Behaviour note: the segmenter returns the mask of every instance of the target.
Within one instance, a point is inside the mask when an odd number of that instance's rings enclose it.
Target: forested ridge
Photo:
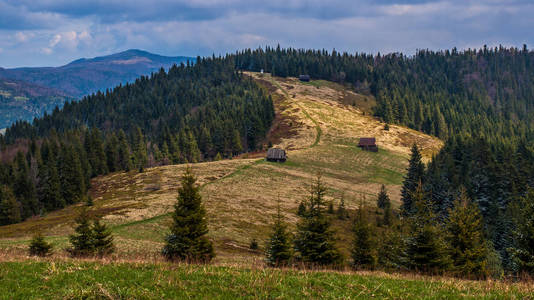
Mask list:
[[[495,254],[489,263],[492,268],[531,272],[534,266],[533,221],[531,214],[533,204],[534,168],[534,53],[525,47],[521,49],[497,47],[480,49],[435,51],[421,50],[411,57],[396,53],[385,55],[350,54],[335,52],[271,48],[243,51],[236,54],[236,63],[239,68],[257,71],[263,69],[279,76],[295,76],[308,73],[312,78],[330,80],[350,85],[358,91],[374,95],[377,101],[374,114],[386,123],[396,123],[436,136],[446,141],[445,146],[428,165],[423,164],[418,150],[414,149],[403,187],[401,211],[407,221],[421,214],[432,216],[419,234],[420,243],[434,243],[432,255],[441,256],[438,245],[447,239],[431,241],[427,235],[451,222],[449,215],[457,199],[461,197],[476,204],[475,211],[480,211],[484,238],[490,244],[475,246]],[[462,252],[475,251],[464,244]],[[437,264],[431,268],[446,269]],[[416,207],[418,201],[426,209]],[[408,244],[418,241],[407,239]],[[401,258],[396,264],[403,264]]]
[[[389,204],[383,207],[390,246],[374,258],[360,256],[368,250],[357,249],[352,258],[363,266],[374,266],[376,257],[383,265],[433,272],[452,270],[464,276],[485,276],[505,270],[533,273],[534,266],[534,53],[526,48],[485,48],[478,50],[420,51],[412,57],[399,54],[378,55],[356,54],[309,50],[282,49],[278,47],[243,51],[220,58],[199,59],[194,66],[182,66],[141,78],[135,83],[84,98],[81,102],[71,103],[32,123],[19,122],[8,129],[2,141],[7,150],[4,155],[14,157],[13,162],[2,166],[0,177],[4,184],[0,191],[0,224],[12,223],[36,213],[59,208],[83,199],[91,177],[119,170],[142,169],[149,165],[190,162],[220,158],[256,148],[270,126],[275,111],[269,97],[240,71],[264,71],[283,77],[308,74],[314,79],[325,79],[348,85],[359,92],[372,94],[377,100],[375,115],[387,123],[401,124],[436,136],[446,141],[441,151],[427,164],[423,163],[418,148],[414,145],[402,192],[401,218],[397,219]],[[369,235],[362,215],[354,230],[364,243]],[[73,181],[66,174],[81,174],[83,180]],[[302,252],[314,245],[302,246],[298,249]],[[328,218],[314,220],[324,225]],[[338,259],[331,250],[331,262]],[[14,152],[16,146],[28,151]]]
[[[33,124],[26,122],[19,122],[8,128],[2,140],[2,163],[0,167],[0,225],[18,222],[28,217],[56,209],[87,199],[86,193],[92,177],[122,170],[143,170],[146,166],[203,161],[228,157],[257,148],[267,132],[274,117],[274,108],[270,97],[249,78],[236,71],[232,59],[214,58],[198,59],[196,64],[175,66],[167,72],[163,70],[148,77],[140,77],[135,83],[117,87],[111,91],[91,95],[78,102],[69,102],[49,115],[34,120]]]
[[[352,54],[321,50],[306,50],[271,48],[241,51],[236,54],[236,66],[241,69],[256,71],[264,70],[283,77],[308,74],[313,78],[351,84],[360,92],[369,92],[376,96],[377,104],[375,114],[387,123],[398,123],[444,139],[453,134],[473,135],[499,140],[515,140],[518,136],[532,139],[534,124],[534,52],[528,50],[525,45],[524,49],[510,48],[488,48],[459,51],[455,49],[443,51],[420,50],[413,56],[408,56],[398,53],[384,55]]]

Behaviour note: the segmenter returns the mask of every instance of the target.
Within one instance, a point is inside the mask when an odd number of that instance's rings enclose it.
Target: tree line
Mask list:
[[[262,143],[274,117],[274,108],[270,96],[249,78],[236,71],[231,58],[198,58],[197,64],[174,66],[167,72],[163,70],[112,90],[88,96],[78,102],[67,102],[62,109],[56,109],[50,114],[34,120],[31,124],[27,122],[18,122],[11,126],[0,139],[1,160],[0,167],[0,225],[15,223],[34,215],[40,215],[73,203],[86,200],[91,178],[117,171],[141,171],[145,168],[159,165],[205,161],[227,158],[262,147]]]
[[[283,77],[307,74],[313,79],[323,79],[350,85],[358,92],[373,94],[378,102],[374,113],[385,122],[400,124],[445,139],[458,133],[474,136],[481,136],[496,141],[515,141],[519,138],[533,140],[534,114],[534,52],[528,50],[525,45],[522,49],[498,47],[493,48],[471,49],[460,51],[456,49],[441,51],[420,50],[413,56],[408,56],[398,53],[372,55],[363,53],[350,53],[324,50],[284,49],[278,46],[255,49],[246,49],[235,53],[236,68],[244,70],[258,71],[262,70]]]

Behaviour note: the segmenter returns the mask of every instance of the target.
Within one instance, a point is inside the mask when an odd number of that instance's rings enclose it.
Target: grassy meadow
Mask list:
[[[0,299],[193,299],[240,299],[244,298],[267,299],[417,299],[532,299],[533,287],[522,283],[509,283],[485,281],[467,281],[445,278],[418,277],[372,272],[307,271],[236,267],[228,266],[174,265],[158,263],[91,262],[51,261],[28,260],[23,262],[13,261],[0,263]]]

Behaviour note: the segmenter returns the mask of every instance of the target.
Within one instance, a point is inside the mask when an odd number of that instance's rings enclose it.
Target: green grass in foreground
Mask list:
[[[526,299],[529,295],[513,286],[509,286],[505,289],[493,286],[485,282],[421,280],[383,277],[375,275],[360,275],[332,272],[310,272],[269,269],[260,269],[254,270],[230,267],[133,263],[118,263],[104,264],[96,262],[76,262],[24,261],[26,262],[0,262],[0,299],[167,299],[171,298],[184,299],[192,298],[213,299],[257,298],[262,299],[306,299],[324,298],[367,299],[372,297],[378,299],[455,299],[460,298],[483,299]]]

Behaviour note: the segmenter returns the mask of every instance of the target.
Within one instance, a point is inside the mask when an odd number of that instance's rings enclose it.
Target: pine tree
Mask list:
[[[33,236],[32,240],[30,241],[29,250],[29,255],[32,256],[36,256],[45,257],[51,254],[52,246],[50,243],[46,242],[43,236],[39,231],[37,234]]]
[[[406,241],[405,237],[401,231],[402,227],[401,228],[389,227],[386,231],[381,234],[378,245],[377,250],[377,261],[378,265],[387,270],[392,269],[397,270],[405,268],[405,266],[409,265],[407,256]]]
[[[513,267],[516,272],[525,272],[530,274],[534,274],[534,189],[532,188],[527,191],[525,196],[520,198],[515,204],[517,213],[514,220],[515,226],[515,230],[513,231],[514,245],[507,250],[511,254]]]
[[[374,269],[376,257],[374,253],[374,247],[372,239],[372,230],[368,222],[366,215],[365,208],[363,205],[363,201],[361,201],[353,226],[353,243],[351,251],[351,256],[353,260],[352,265],[355,269]]]
[[[115,172],[121,169],[120,165],[119,152],[120,152],[119,147],[120,142],[116,135],[113,132],[109,137],[106,144],[105,149],[107,166],[109,171],[111,172]]]
[[[82,209],[75,221],[77,226],[74,229],[75,233],[69,236],[69,240],[72,246],[66,250],[73,256],[88,256],[94,254],[94,238],[93,231],[91,227],[90,220],[86,209]]]
[[[166,244],[162,251],[163,255],[169,260],[191,261],[198,262],[209,262],[215,255],[212,244],[206,236],[208,229],[205,214],[205,210],[202,204],[202,200],[199,192],[199,188],[196,184],[196,179],[189,166],[182,177],[182,181],[181,186],[178,190],[178,200],[172,217],[173,223],[170,228],[171,233],[166,238]]]
[[[482,229],[483,221],[478,208],[468,199],[465,189],[461,189],[460,195],[454,203],[454,208],[449,211],[449,218],[447,224],[448,233],[447,238],[453,263],[452,267],[454,272],[462,276],[475,277],[483,277],[487,276],[487,272],[486,267],[487,263],[488,251]]]
[[[284,266],[288,264],[293,255],[290,242],[290,236],[287,230],[287,225],[283,222],[283,218],[281,212],[280,205],[278,202],[277,210],[277,214],[272,228],[272,232],[267,242],[266,251],[266,262],[268,265],[273,267]]]
[[[391,204],[389,204],[384,208],[384,212],[382,221],[382,225],[387,226],[388,226],[392,225],[394,216],[393,217],[393,212],[391,206]]]
[[[294,246],[297,256],[302,262],[321,265],[338,264],[342,262],[342,257],[335,245],[334,234],[330,227],[330,222],[325,213],[325,207],[324,198],[326,191],[326,187],[323,183],[320,176],[318,176],[311,188],[309,201],[308,199],[307,204],[306,215],[300,216],[300,220],[297,226],[297,231]]]
[[[77,154],[72,146],[61,145],[61,153],[59,163],[59,171],[61,187],[62,197],[65,200],[66,204],[72,204],[78,202],[84,195],[86,191],[85,186],[85,182],[80,160]]]
[[[92,228],[93,240],[93,248],[97,255],[101,257],[113,253],[115,249],[113,241],[113,237],[110,231],[107,226],[98,219],[93,222]]]
[[[16,199],[11,188],[5,184],[0,187],[0,225],[6,225],[16,223],[21,221],[21,217],[20,210],[21,209],[20,204]]]
[[[122,129],[120,131],[119,129],[118,139],[119,143],[118,148],[118,165],[121,170],[129,171],[133,168],[132,165],[131,156],[130,152],[126,135]]]
[[[134,148],[133,146],[134,151],[135,165],[136,169],[141,170],[143,170],[146,165],[148,160],[148,156],[146,144],[144,136],[142,132],[141,128],[137,127],[135,132],[134,139]]]
[[[340,203],[336,212],[338,219],[343,220],[347,219],[348,217],[348,213],[345,206],[344,194],[341,195]]]
[[[60,208],[63,208],[66,204],[64,199],[63,199],[60,187],[60,178],[58,173],[57,162],[52,147],[50,147],[48,142],[44,142],[42,146],[42,162],[39,166],[38,176],[39,180],[38,184],[39,200],[43,204],[45,209],[49,211]]]
[[[433,273],[439,273],[448,269],[451,263],[450,258],[448,254],[448,250],[443,237],[442,230],[435,225],[436,219],[430,202],[424,194],[421,184],[419,184],[416,189],[413,195],[414,205],[414,213],[410,221],[411,228],[410,235],[408,242],[407,252],[411,267],[418,271]]]
[[[422,161],[422,157],[416,144],[413,144],[411,151],[411,157],[409,163],[408,172],[404,179],[403,185],[401,193],[401,202],[402,200],[401,211],[404,216],[409,216],[413,214],[414,206],[414,202],[413,195],[417,188],[418,184],[422,181],[424,174],[425,169]]]
[[[218,151],[214,159],[214,161],[218,161],[222,160],[222,157],[220,153]]]
[[[385,209],[386,207],[391,205],[390,201],[385,185],[383,185],[382,184],[381,189],[378,195],[377,202],[377,207],[381,209]]]

